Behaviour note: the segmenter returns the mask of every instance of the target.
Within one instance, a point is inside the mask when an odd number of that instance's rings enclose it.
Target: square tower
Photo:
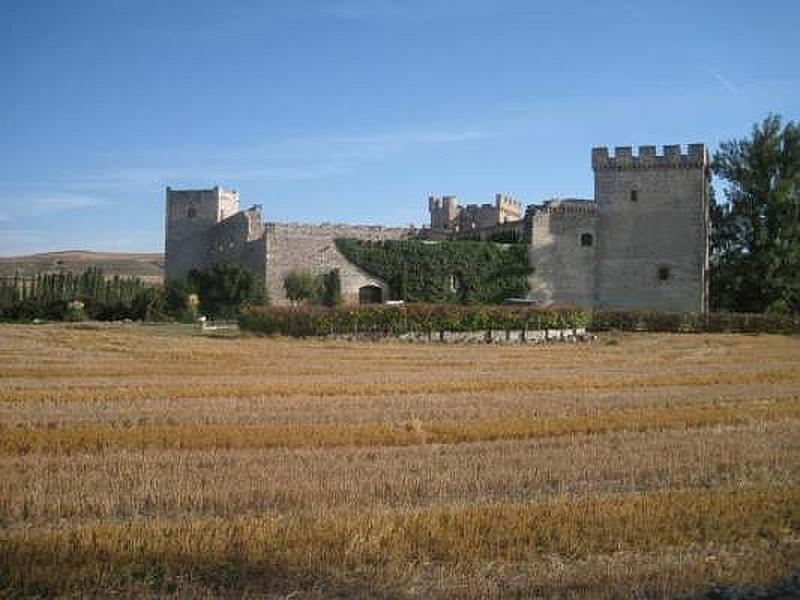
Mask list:
[[[709,171],[708,153],[704,144],[689,144],[687,153],[682,153],[679,145],[664,145],[663,154],[657,154],[655,146],[641,146],[636,156],[630,147],[617,147],[612,157],[607,148],[593,148],[592,153],[597,209],[597,265],[595,286],[596,304],[601,307],[686,312],[706,312],[708,303],[709,219],[708,193]]]
[[[166,187],[165,276],[167,280],[184,277],[193,268],[202,266],[204,255],[211,231],[218,223],[239,212],[239,194],[235,191],[228,191],[218,186],[211,189],[183,190],[176,190]]]

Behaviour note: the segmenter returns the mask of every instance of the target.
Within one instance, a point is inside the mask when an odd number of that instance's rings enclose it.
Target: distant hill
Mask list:
[[[127,253],[72,251],[63,251],[12,257],[0,257],[0,276],[12,276],[17,273],[24,275],[35,275],[39,273],[50,273],[62,271],[80,272],[90,267],[98,267],[108,276],[118,275],[139,277],[149,283],[162,283],[164,274],[164,255],[160,253]]]

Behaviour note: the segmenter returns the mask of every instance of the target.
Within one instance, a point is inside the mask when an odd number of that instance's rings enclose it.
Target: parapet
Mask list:
[[[521,219],[524,211],[522,202],[511,196],[500,193],[495,194],[495,207],[497,208],[499,215],[506,215],[511,216],[517,219]]]
[[[442,209],[453,208],[457,207],[457,197],[453,195],[446,195],[441,197],[433,196],[429,196],[429,210]]]
[[[709,165],[708,151],[704,143],[688,144],[687,152],[683,154],[681,145],[664,145],[662,155],[657,154],[656,146],[649,145],[639,146],[638,155],[634,155],[632,146],[617,146],[612,157],[607,147],[593,147],[592,152],[592,169],[599,170],[646,169],[669,168],[703,168]]]
[[[363,225],[328,223],[315,224],[297,223],[282,223],[268,222],[263,225],[268,234],[291,238],[299,237],[312,238],[350,238],[372,240],[383,240],[406,239],[413,235],[413,230],[409,227],[399,227],[379,225]]]
[[[530,216],[534,217],[548,215],[586,215],[593,216],[597,214],[597,206],[596,202],[592,200],[572,199],[556,199],[546,201],[541,204],[528,206],[525,216]]]

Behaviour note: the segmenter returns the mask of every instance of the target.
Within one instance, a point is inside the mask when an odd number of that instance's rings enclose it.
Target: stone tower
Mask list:
[[[454,228],[460,209],[456,196],[445,196],[441,197],[429,196],[429,209],[431,220],[431,229],[448,230]]]
[[[167,187],[166,194],[165,276],[167,280],[184,277],[192,267],[197,266],[198,257],[205,256],[209,240],[209,234],[218,223],[239,212],[239,196],[237,192],[225,190],[217,186],[212,189],[200,190],[174,190]]]
[[[634,156],[631,147],[617,147],[613,157],[605,147],[592,149],[592,165],[595,177],[595,200],[597,204],[597,236],[595,286],[596,305],[603,307],[630,308],[687,312],[703,312],[707,310],[708,294],[708,237],[709,223],[708,188],[709,166],[708,153],[704,144],[689,144],[688,153],[683,154],[679,145],[664,146],[662,155],[657,155],[655,146],[639,146],[638,156]]]

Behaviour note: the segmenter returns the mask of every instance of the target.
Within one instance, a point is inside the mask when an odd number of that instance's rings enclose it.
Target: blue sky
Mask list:
[[[243,204],[263,204],[267,221],[425,224],[428,194],[457,194],[463,202],[489,201],[495,192],[507,192],[528,203],[559,196],[592,197],[591,146],[718,142],[744,135],[771,110],[796,121],[800,104],[800,1],[603,1],[540,3],[529,0],[241,0],[0,0],[0,255],[71,249],[126,251],[163,250],[164,187],[225,187],[240,190]]]

